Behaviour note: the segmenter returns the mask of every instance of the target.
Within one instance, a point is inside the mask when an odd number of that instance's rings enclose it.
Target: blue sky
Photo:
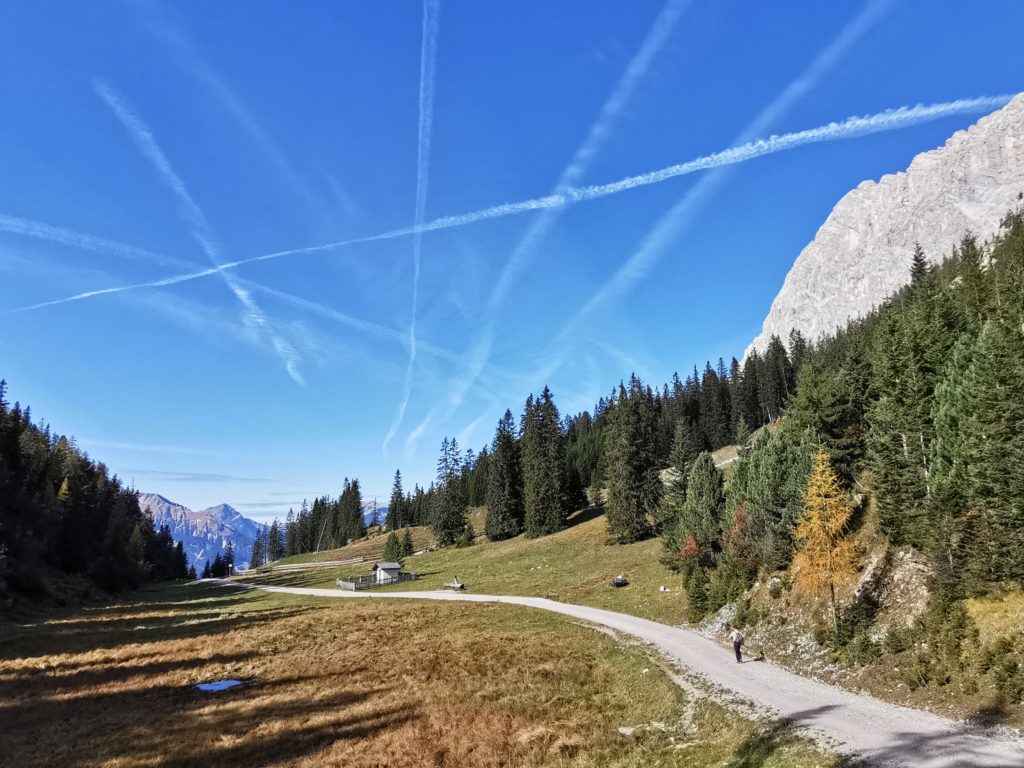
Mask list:
[[[505,407],[518,411],[528,393],[550,385],[563,412],[583,410],[632,370],[656,384],[707,359],[740,354],[757,331],[790,265],[841,196],[861,181],[896,171],[995,107],[991,101],[932,113],[905,111],[866,136],[838,127],[805,144],[616,192],[571,192],[680,164],[757,140],[898,108],[1014,93],[1024,87],[1023,63],[1004,33],[1024,23],[1021,3],[846,2],[758,4],[742,2],[518,3],[420,2],[107,2],[75,4],[46,1],[5,5],[0,30],[0,179],[0,372],[17,398],[137,486],[198,508],[226,501],[263,520],[315,495],[339,492],[344,477],[359,476],[366,496],[385,501],[396,466],[410,485],[429,482],[443,435],[475,449],[488,442]],[[437,226],[429,222],[554,195],[549,207]]]

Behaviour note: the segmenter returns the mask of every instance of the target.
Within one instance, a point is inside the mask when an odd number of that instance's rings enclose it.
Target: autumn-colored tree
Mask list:
[[[837,475],[832,468],[827,450],[820,446],[814,457],[812,470],[805,489],[803,510],[793,531],[798,548],[794,558],[795,572],[795,584],[806,591],[817,593],[827,592],[830,598],[834,628],[838,626],[838,611],[834,589],[857,574],[857,553],[855,544],[845,533],[851,514],[851,508],[844,498]]]

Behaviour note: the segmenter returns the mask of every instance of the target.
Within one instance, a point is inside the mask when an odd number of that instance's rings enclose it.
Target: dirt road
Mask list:
[[[926,712],[900,707],[806,678],[769,663],[736,663],[731,651],[694,632],[616,612],[533,597],[503,596],[434,591],[377,593],[353,592],[328,589],[278,587],[222,581],[224,585],[275,592],[338,599],[416,599],[507,603],[563,614],[639,638],[657,647],[666,656],[715,685],[728,690],[772,716],[789,721],[823,739],[837,751],[864,759],[868,764],[906,766],[917,768],[1024,768],[1024,739],[998,735]]]

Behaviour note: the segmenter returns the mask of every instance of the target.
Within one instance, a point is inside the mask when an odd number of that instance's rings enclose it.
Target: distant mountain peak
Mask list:
[[[761,332],[746,351],[765,350],[773,334],[786,342],[792,329],[797,329],[811,342],[868,313],[909,282],[911,259],[915,244],[919,242],[931,262],[943,261],[969,230],[983,239],[995,234],[1005,214],[1019,204],[1024,185],[1024,94],[1019,94],[1001,109],[989,114],[965,131],[956,131],[941,148],[918,154],[905,171],[862,182],[838,202],[809,245],[798,256],[773,302]]]
[[[208,559],[211,563],[218,554],[223,555],[229,541],[234,549],[236,566],[240,568],[245,566],[251,552],[253,540],[263,527],[257,522],[245,517],[229,504],[223,503],[199,511],[195,511],[155,493],[144,493],[139,496],[140,507],[152,517],[156,526],[168,525],[175,541],[181,541],[191,563],[199,570]]]

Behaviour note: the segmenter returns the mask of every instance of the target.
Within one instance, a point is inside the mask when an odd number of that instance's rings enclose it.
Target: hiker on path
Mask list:
[[[741,651],[744,641],[744,637],[738,628],[734,628],[728,637],[732,641],[737,663],[742,663],[742,655]]]

